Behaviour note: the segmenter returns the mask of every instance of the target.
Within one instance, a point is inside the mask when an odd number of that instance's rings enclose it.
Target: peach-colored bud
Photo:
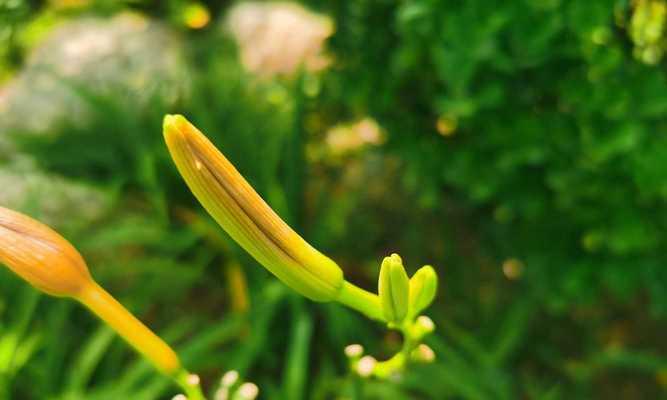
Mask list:
[[[77,296],[81,290],[90,284],[92,280],[84,260],[76,249],[56,232],[39,222],[20,213],[0,207],[0,261],[21,277],[38,289],[54,296]]]

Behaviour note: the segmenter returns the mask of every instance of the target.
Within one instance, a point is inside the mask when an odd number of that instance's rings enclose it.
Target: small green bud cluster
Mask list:
[[[437,275],[432,267],[428,265],[420,268],[409,280],[401,258],[396,253],[385,257],[381,265],[378,288],[383,314],[388,323],[398,326],[406,320],[412,320],[433,302],[437,289]]]
[[[381,265],[378,284],[378,296],[382,317],[389,327],[400,330],[404,337],[403,349],[386,361],[378,361],[371,356],[364,355],[363,346],[356,344],[350,345],[345,348],[345,354],[349,360],[351,370],[361,377],[374,377],[382,379],[395,378],[401,375],[408,362],[429,363],[435,361],[435,352],[427,345],[422,342],[425,337],[434,331],[436,325],[429,317],[419,314],[432,303],[437,291],[437,275],[433,267],[427,265],[419,269],[413,276],[409,278],[400,255],[392,254],[383,260]]]

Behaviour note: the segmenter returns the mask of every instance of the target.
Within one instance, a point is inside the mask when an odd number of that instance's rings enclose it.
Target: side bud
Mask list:
[[[414,317],[429,306],[435,298],[438,280],[436,272],[432,266],[427,265],[418,270],[409,281],[410,290],[409,297],[409,313],[410,317]]]
[[[385,257],[381,265],[378,288],[383,313],[388,323],[399,323],[403,321],[407,315],[409,302],[409,280],[401,259],[397,254],[392,254],[391,256]]]
[[[166,115],[164,121],[164,136],[172,158],[191,191],[208,212],[236,242],[254,257],[257,261],[291,288],[312,300],[321,301],[331,301],[337,299],[344,282],[342,270],[337,264],[311,246],[284,222],[256,192],[219,150],[193,125],[180,115]]]
[[[15,273],[39,290],[55,296],[76,296],[93,282],[84,260],[76,249],[56,232],[39,222],[20,213],[0,207],[0,263],[4,264]]]

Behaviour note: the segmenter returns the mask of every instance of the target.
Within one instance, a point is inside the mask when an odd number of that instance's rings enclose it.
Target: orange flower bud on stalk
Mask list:
[[[140,353],[152,362],[159,371],[174,377],[182,372],[178,357],[170,347],[137,319],[92,279],[85,262],[77,250],[67,241],[55,231],[35,220],[20,213],[0,207],[0,261],[25,280],[38,289],[51,295],[62,297],[72,297],[85,305],[112,328]]]

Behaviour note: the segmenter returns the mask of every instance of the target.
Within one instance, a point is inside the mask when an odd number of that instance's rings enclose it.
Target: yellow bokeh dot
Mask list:
[[[444,115],[439,117],[436,123],[436,128],[439,134],[443,136],[452,136],[456,131],[458,126],[458,122],[457,118],[453,116]]]
[[[206,7],[200,4],[196,3],[192,3],[185,7],[184,12],[183,11],[185,25],[193,29],[200,29],[204,27],[209,23],[211,18],[210,13]]]
[[[502,265],[502,269],[504,274],[508,279],[513,280],[519,279],[523,273],[524,268],[524,264],[519,260],[515,258],[511,258],[504,261]]]
[[[663,369],[658,370],[656,374],[656,380],[660,386],[665,387],[667,387],[667,368],[663,368]]]

